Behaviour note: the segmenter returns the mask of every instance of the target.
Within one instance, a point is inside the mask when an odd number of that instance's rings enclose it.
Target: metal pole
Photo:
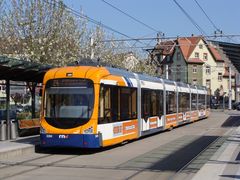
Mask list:
[[[166,64],[166,79],[168,79],[168,72],[169,74],[168,70],[169,72],[168,65],[168,64]]]
[[[35,97],[36,83],[32,83],[31,93],[32,99],[31,105],[32,107],[31,106],[32,114],[32,118],[35,118],[36,117],[35,112],[35,108],[36,104],[35,101]]]
[[[160,34],[161,33],[157,33],[157,43],[160,44],[161,43]]]
[[[10,127],[11,129],[10,124],[11,126],[10,117],[10,110],[9,112],[10,104],[10,80],[6,80],[6,114],[7,130],[7,139],[9,140],[11,136],[10,135]]]
[[[229,110],[233,109],[232,108],[232,90],[231,77],[232,73],[231,70],[231,66],[229,66]]]

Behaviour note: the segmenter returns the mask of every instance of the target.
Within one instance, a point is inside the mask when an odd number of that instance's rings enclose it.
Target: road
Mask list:
[[[49,179],[53,180],[92,179],[166,179],[191,179],[196,172],[207,162],[224,142],[228,136],[240,123],[236,124],[237,115],[230,117],[227,113],[221,112],[212,112],[210,118],[176,128],[171,131],[167,131],[153,135],[121,145],[97,150],[71,149],[42,149],[36,148],[36,153],[30,153],[25,156],[17,156],[0,160],[0,179],[16,180],[38,180]]]

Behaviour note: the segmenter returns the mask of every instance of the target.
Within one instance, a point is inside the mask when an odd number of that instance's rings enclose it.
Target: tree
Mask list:
[[[105,39],[116,39],[113,35],[105,32],[101,25],[90,28],[89,29],[87,20],[83,18],[79,18],[70,13],[64,4],[62,0],[58,1],[46,0],[12,0],[9,2],[6,0],[0,0],[0,55],[5,55],[20,58],[26,58],[26,59],[44,64],[51,64],[59,66],[62,66],[83,58],[91,58],[91,49],[94,48],[95,58],[100,58],[102,62],[111,66],[126,68],[124,62],[125,60],[126,50],[129,51],[129,45],[125,42],[104,42]],[[136,72],[140,72],[144,71],[153,75],[155,71],[155,67],[151,65],[147,65],[143,62],[140,62],[131,67],[132,71]],[[90,46],[90,37],[94,39],[94,46]],[[4,4],[8,4],[6,5],[11,8],[5,8]],[[136,57],[138,52],[133,52]]]
[[[0,19],[1,23],[0,38],[1,38],[0,49],[1,54],[27,58],[42,63],[64,65],[69,62],[79,59],[80,55],[80,45],[81,39],[86,30],[86,25],[84,21],[77,21],[66,9],[62,1],[34,0],[13,0],[10,2],[11,6],[10,10],[4,9],[2,18]]]

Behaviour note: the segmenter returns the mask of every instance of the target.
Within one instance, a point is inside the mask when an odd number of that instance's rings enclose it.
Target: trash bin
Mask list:
[[[6,120],[0,120],[0,141],[8,140],[7,139],[7,129]]]
[[[18,136],[18,129],[17,120],[15,119],[11,119],[10,122],[10,130],[11,134],[9,135],[11,135],[11,139],[16,139]]]

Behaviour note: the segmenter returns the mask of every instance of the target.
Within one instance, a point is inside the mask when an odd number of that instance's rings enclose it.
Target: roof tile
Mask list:
[[[163,41],[156,45],[154,49],[157,50],[162,50],[162,54],[165,55],[172,55],[172,54],[174,50],[174,46],[175,48],[176,42],[174,41]]]
[[[178,38],[177,40],[179,45],[184,57],[186,60],[189,59],[190,56],[198,43],[202,38],[201,36],[192,36],[194,37],[190,37]]]
[[[210,45],[209,44],[209,48],[214,57],[216,61],[222,61],[220,62],[224,61],[221,56],[217,49]]]

